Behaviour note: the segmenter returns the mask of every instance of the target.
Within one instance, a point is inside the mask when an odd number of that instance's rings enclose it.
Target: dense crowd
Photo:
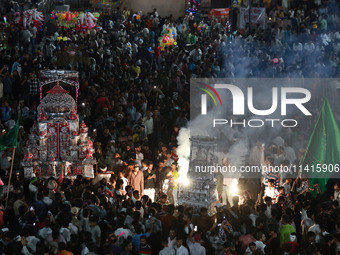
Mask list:
[[[183,18],[160,17],[156,11],[141,15],[126,9],[116,9],[112,14],[103,14],[99,22],[102,28],[88,32],[58,27],[53,19],[48,19],[38,30],[34,25],[26,27],[14,23],[14,2],[4,3],[2,17],[6,16],[6,22],[1,22],[0,83],[1,115],[1,136],[13,126],[20,112],[22,117],[14,163],[14,173],[11,186],[7,186],[12,157],[12,149],[2,150],[0,163],[2,184],[0,219],[0,254],[106,254],[122,255],[135,254],[193,254],[338,254],[340,250],[340,223],[339,219],[340,183],[334,183],[334,197],[332,183],[327,191],[318,189],[317,197],[310,196],[308,179],[277,176],[271,173],[263,176],[259,195],[246,192],[240,197],[231,197],[223,187],[224,179],[217,175],[219,200],[212,216],[206,207],[198,211],[177,204],[178,192],[178,172],[177,137],[180,129],[188,125],[190,107],[189,100],[190,78],[259,77],[339,77],[339,54],[340,42],[338,6],[335,2],[289,1],[261,1],[253,4],[267,7],[267,27],[263,30],[258,26],[237,30],[239,10],[232,7],[230,21],[190,15]],[[20,164],[30,129],[36,120],[39,101],[39,72],[44,69],[79,70],[80,86],[78,105],[79,118],[88,126],[95,150],[94,156],[97,160],[95,179],[79,176],[75,179],[42,179],[38,176],[30,180],[24,180]],[[303,134],[314,127],[310,124],[306,130],[295,130],[281,142],[276,142],[265,153],[265,161],[261,162],[261,143],[250,149],[249,164],[273,166],[290,164],[301,160],[306,144]],[[174,32],[177,44],[162,48],[158,39],[167,28]],[[331,100],[337,100],[338,93],[330,93]],[[334,108],[335,117],[339,118],[340,108]]]

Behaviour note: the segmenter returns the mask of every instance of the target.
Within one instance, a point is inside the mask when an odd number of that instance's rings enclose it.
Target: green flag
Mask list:
[[[0,151],[5,150],[9,148],[16,148],[17,146],[17,139],[19,128],[19,126],[21,114],[19,114],[16,124],[13,128],[9,130],[9,132],[4,135],[0,137]]]
[[[332,176],[333,173],[339,173],[339,165],[335,166],[335,165],[340,163],[340,131],[326,95],[321,110],[317,118],[317,120],[302,161],[302,173],[307,173],[309,177],[310,186],[313,190],[313,185],[317,183],[319,185],[321,192],[325,192],[328,179]],[[316,188],[312,194],[311,195],[316,196]]]

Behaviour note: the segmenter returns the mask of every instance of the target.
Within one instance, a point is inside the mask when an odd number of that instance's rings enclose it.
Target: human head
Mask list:
[[[148,170],[150,170],[150,172],[153,168],[153,162],[151,161],[149,161],[148,166]]]
[[[204,207],[203,206],[200,210],[200,214],[203,216],[207,216],[208,214],[208,209]]]
[[[336,182],[334,186],[334,189],[337,193],[340,189],[340,182]]]
[[[169,236],[172,241],[176,236],[176,232],[174,228],[171,228],[169,232]]]
[[[134,167],[134,172],[138,172],[139,170],[139,164],[135,162]]]
[[[283,188],[282,186],[278,188],[278,191],[280,195],[285,195],[285,191],[284,186]]]
[[[254,252],[256,249],[256,244],[253,242],[252,242],[249,244],[249,248],[251,252]]]
[[[263,242],[267,239],[266,238],[263,232],[257,232],[255,236],[256,240]]]
[[[176,245],[178,249],[179,248],[183,245],[183,237],[179,236],[176,241]]]
[[[133,193],[133,197],[137,200],[139,200],[140,195],[138,190],[134,190]]]
[[[274,186],[274,180],[273,179],[269,179],[268,182],[268,187],[273,188]]]
[[[265,196],[265,203],[267,206],[271,206],[272,204],[272,198],[267,196],[266,198]]]
[[[147,237],[144,235],[143,234],[140,238],[140,245],[143,246],[147,244]]]

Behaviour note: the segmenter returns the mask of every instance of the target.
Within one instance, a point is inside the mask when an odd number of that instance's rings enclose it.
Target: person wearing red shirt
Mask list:
[[[110,106],[109,108],[110,104],[109,99],[105,96],[105,92],[103,91],[97,99],[97,103],[101,105],[102,108],[108,108],[109,110]]]
[[[159,46],[159,42],[156,42],[156,43],[153,49],[154,51],[154,52],[156,59],[160,56],[161,52],[161,47]]]
[[[145,24],[149,30],[151,30],[153,23],[151,18],[150,17],[149,15],[148,17],[145,21]]]
[[[296,240],[296,233],[294,232],[295,233],[291,233],[290,237],[290,241],[283,243],[283,245],[282,246],[285,251],[289,251],[290,254],[298,254],[299,250],[299,245]]]

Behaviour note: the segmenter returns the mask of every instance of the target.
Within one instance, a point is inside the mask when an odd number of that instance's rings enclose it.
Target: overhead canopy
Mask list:
[[[40,72],[41,76],[40,83],[40,87],[44,86],[44,85],[60,81],[75,87],[78,89],[79,87],[78,76],[78,72],[76,71],[62,70],[43,70]]]
[[[229,17],[230,9],[228,8],[219,8],[217,9],[211,9],[210,14],[209,12],[209,17],[214,17],[212,16],[219,17]]]

